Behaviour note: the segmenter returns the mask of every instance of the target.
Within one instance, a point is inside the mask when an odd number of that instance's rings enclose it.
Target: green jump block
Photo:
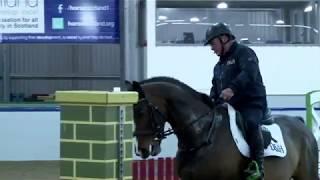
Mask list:
[[[119,122],[119,106],[92,106],[92,121],[95,122]]]
[[[130,106],[126,106],[126,117],[125,118],[126,122],[133,121],[134,120],[133,113],[133,107],[131,104]]]
[[[126,142],[125,145],[125,158],[132,158],[133,154],[132,156],[133,148],[133,143],[131,142]]]
[[[129,140],[133,139],[133,124],[124,124],[124,139]],[[119,134],[118,129],[119,131],[119,124],[117,124],[117,134]]]
[[[137,102],[139,95],[135,92],[118,92],[96,91],[56,91],[55,101],[61,104],[61,108],[60,155],[61,159],[60,168],[60,179],[119,179],[119,162],[119,157],[118,151],[119,143],[119,134],[120,108],[125,107],[124,138],[124,167],[125,179],[132,179],[132,153],[133,149],[132,145],[133,119],[133,104]]]
[[[74,168],[73,165],[73,161],[67,161],[61,160],[60,163],[60,176],[66,176],[73,177],[73,171],[74,173],[73,168]]]
[[[111,162],[107,163],[93,162],[76,162],[76,176],[82,178],[80,177],[87,178],[104,178],[102,179],[111,178],[115,178],[115,163]]]
[[[61,106],[61,108],[62,110],[60,116],[62,121],[86,121],[86,122],[90,121],[90,107],[88,106],[72,106],[65,105]]]
[[[104,104],[132,104],[137,102],[138,100],[138,93],[136,92],[123,91],[119,92],[98,91],[56,91],[55,96],[55,101],[59,103],[83,103]]]
[[[114,125],[87,125],[81,124],[76,126],[76,139],[79,140],[87,140],[106,141],[115,141],[116,139],[114,129]]]
[[[92,147],[92,159],[95,160],[109,160],[118,159],[118,144],[116,143],[112,143],[110,144],[93,144]]]
[[[133,169],[132,165],[132,161],[124,161],[124,176],[132,176],[132,167]],[[117,170],[116,175],[118,178],[119,176],[118,171]],[[118,163],[115,164],[118,166]]]
[[[84,159],[88,159],[90,156],[90,152],[89,147],[90,147],[88,143],[84,143],[68,142],[60,142],[60,156],[63,158],[73,158]]]
[[[61,125],[60,123],[60,138],[65,139],[73,139],[74,137],[74,125],[72,124],[66,124],[62,123]]]

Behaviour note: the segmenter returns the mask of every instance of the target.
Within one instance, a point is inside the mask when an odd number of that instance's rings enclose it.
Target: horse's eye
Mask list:
[[[144,115],[142,114],[144,113],[139,112],[135,112],[134,114],[134,118],[138,118]]]
[[[143,116],[144,116],[145,110],[141,108],[135,108],[134,111],[134,117],[137,118]]]

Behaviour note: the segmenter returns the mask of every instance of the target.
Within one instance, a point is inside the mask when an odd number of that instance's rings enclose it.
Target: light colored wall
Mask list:
[[[320,58],[320,46],[253,46],[252,48],[255,50],[260,61],[260,67],[268,94],[304,94],[309,91],[317,89],[320,89],[320,79],[318,73],[320,65],[319,56]],[[183,82],[200,91],[208,93],[211,86],[212,71],[214,64],[219,60],[214,53],[210,50],[210,47],[196,46],[155,46],[155,1],[148,1],[147,10],[147,37],[148,41],[147,58],[147,77],[160,76],[171,76],[178,79]]]
[[[42,160],[60,160],[60,111],[41,112],[37,111],[31,112],[11,112],[9,108],[7,112],[0,112],[0,141],[1,145],[0,152],[0,161],[19,161]],[[304,95],[283,95],[281,96],[277,95],[275,96],[268,96],[269,107],[271,107],[273,114],[299,115],[305,118],[305,99]],[[162,141],[162,153],[157,157],[174,157],[177,149],[177,141],[176,137],[172,135]],[[135,160],[140,158],[134,155]],[[169,128],[168,124],[165,128]]]
[[[14,161],[37,160],[59,160],[60,156],[60,112],[0,112],[0,142],[1,146],[0,151],[0,161],[6,161],[10,160]]]
[[[313,90],[320,89],[320,80],[318,72],[319,72],[320,62],[318,58],[320,55],[320,47],[303,47],[299,46],[291,47],[270,47],[263,46],[259,47],[256,46],[252,47],[256,52],[260,61],[260,68],[268,94],[304,94],[309,91]],[[200,91],[208,93],[211,86],[212,71],[215,63],[219,60],[218,59],[215,54],[213,54],[209,47],[201,47],[197,46],[181,47],[174,46],[152,47],[149,46],[150,50],[148,54],[148,67],[147,76],[150,77],[163,75],[164,76],[171,76],[178,79],[183,82]]]

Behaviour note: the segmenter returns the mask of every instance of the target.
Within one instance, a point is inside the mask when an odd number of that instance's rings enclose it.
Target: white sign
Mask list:
[[[44,0],[0,0],[0,34],[11,33],[9,34],[22,33],[45,33],[44,16]]]

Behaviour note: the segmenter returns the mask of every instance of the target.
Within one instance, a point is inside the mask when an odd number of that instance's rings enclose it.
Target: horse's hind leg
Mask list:
[[[319,179],[318,175],[313,175],[306,172],[303,172],[299,170],[299,172],[295,174],[292,178],[294,179],[292,180],[319,180]]]
[[[308,162],[310,163],[304,163],[306,162],[299,164],[299,166],[295,173],[293,177],[294,180],[317,180],[319,179],[318,174],[318,162],[314,163]],[[312,160],[310,159],[310,161],[314,161]]]
[[[306,147],[301,154],[300,160],[297,168],[294,174],[293,179],[296,180],[319,180],[318,167],[318,147],[315,145],[314,147],[312,142],[308,145],[306,145],[307,149]]]
[[[293,177],[294,180],[319,180],[318,173],[318,165],[316,165],[316,168],[308,166],[309,165],[303,165],[298,168],[298,169],[295,173]],[[303,166],[305,167],[302,167]]]

